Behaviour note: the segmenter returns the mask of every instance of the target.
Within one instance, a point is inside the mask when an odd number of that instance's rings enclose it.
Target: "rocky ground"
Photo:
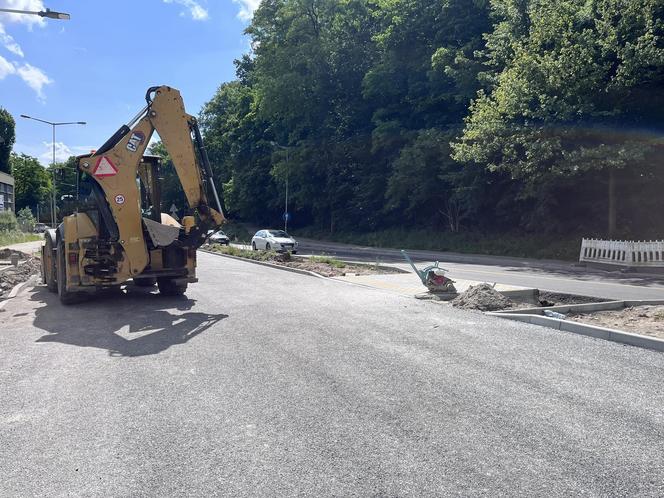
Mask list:
[[[14,286],[25,281],[31,276],[40,272],[40,260],[21,252],[4,249],[0,253],[0,261],[6,262],[10,260],[12,253],[18,254],[20,263],[16,268],[12,265],[4,265],[0,266],[0,299],[5,297],[11,290]]]
[[[360,265],[345,263],[342,265],[338,265],[324,261],[311,260],[307,258],[292,258],[287,261],[274,260],[274,263],[284,266],[307,270],[328,277],[333,277],[351,275],[367,275],[393,273],[392,268],[372,265]]]

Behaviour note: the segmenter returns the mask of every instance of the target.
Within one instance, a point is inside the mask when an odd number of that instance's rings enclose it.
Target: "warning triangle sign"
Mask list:
[[[102,156],[98,161],[93,171],[93,175],[97,177],[107,177],[116,175],[118,172],[118,170],[111,160],[105,156]]]

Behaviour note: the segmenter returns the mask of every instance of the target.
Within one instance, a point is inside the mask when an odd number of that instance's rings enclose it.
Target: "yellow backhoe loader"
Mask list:
[[[64,304],[76,302],[83,294],[119,286],[130,280],[137,286],[158,286],[160,293],[168,295],[184,294],[189,282],[196,282],[196,249],[204,243],[209,232],[221,226],[224,220],[220,201],[213,181],[211,168],[195,117],[187,114],[179,91],[168,86],[150,87],[146,94],[147,105],[126,125],[122,126],[98,151],[77,157],[78,183],[75,213],[65,217],[60,226],[45,233],[45,244],[42,250],[42,277],[49,290],[57,293]],[[188,204],[180,221],[161,211],[161,158],[144,154],[151,137],[156,130],[172,160]],[[215,201],[214,208],[208,203],[209,193]]]

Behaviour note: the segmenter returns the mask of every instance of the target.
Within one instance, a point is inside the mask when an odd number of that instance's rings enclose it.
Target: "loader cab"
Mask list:
[[[163,179],[161,173],[162,157],[155,155],[144,155],[139,165],[137,181],[139,187],[141,203],[141,210],[144,217],[159,223],[161,222],[161,186]]]

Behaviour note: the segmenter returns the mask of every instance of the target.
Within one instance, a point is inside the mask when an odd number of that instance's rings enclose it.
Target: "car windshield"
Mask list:
[[[289,238],[289,236],[285,231],[279,230],[271,230],[267,232],[272,236],[274,237],[285,238]]]
[[[225,236],[225,233],[222,231],[218,231],[214,234],[217,236]]]

